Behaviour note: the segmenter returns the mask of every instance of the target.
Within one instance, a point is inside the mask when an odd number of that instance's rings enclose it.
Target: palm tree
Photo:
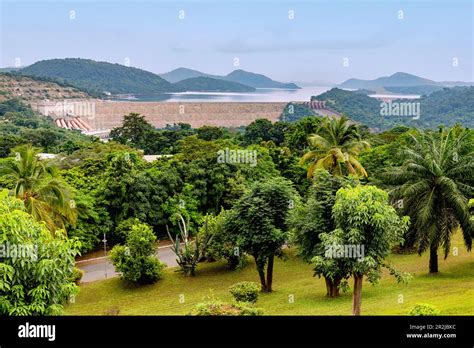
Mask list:
[[[4,164],[0,165],[0,175],[4,175],[14,181],[15,185],[13,192],[15,196],[23,201],[26,209],[37,221],[44,221],[49,230],[53,232],[59,228],[64,229],[66,221],[72,224],[76,222],[77,214],[74,203],[66,186],[61,182],[57,176],[57,171],[55,167],[44,163],[38,158],[38,152],[29,145],[18,149],[15,160]]]
[[[343,175],[343,170],[341,164],[344,164],[348,173],[357,176],[367,176],[367,172],[359,162],[357,158],[361,151],[370,147],[369,143],[361,139],[358,126],[350,122],[348,118],[344,117],[337,119],[324,119],[316,134],[313,134],[308,137],[308,141],[313,149],[305,154],[301,159],[299,163],[303,164],[310,160],[312,161],[307,170],[307,177],[311,178],[316,169],[323,169],[327,170],[334,175]]]
[[[388,183],[398,185],[392,192],[394,198],[399,199],[400,207],[411,217],[414,236],[420,254],[429,248],[430,252],[429,270],[431,274],[438,272],[438,248],[443,246],[445,259],[449,255],[451,235],[460,228],[467,249],[471,250],[474,222],[469,213],[469,198],[473,196],[474,190],[474,167],[473,134],[468,131],[457,128],[453,128],[448,131],[441,130],[439,135],[428,132],[411,135],[413,144],[403,151],[404,162],[402,166],[383,174]]]

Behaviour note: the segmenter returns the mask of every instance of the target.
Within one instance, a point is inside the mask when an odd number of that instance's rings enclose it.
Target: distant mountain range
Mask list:
[[[108,92],[112,94],[125,94],[129,93],[144,94],[148,94],[168,92],[176,90],[171,83],[163,79],[157,75],[147,71],[131,67],[86,59],[67,58],[65,59],[55,59],[40,61],[35,63],[20,70],[19,73],[23,75],[53,78],[57,80],[88,91],[94,93],[101,93]]]
[[[235,70],[224,76],[207,74],[199,71],[181,67],[166,73],[159,76],[172,83],[175,83],[186,79],[200,77],[204,77],[234,82],[256,88],[270,88],[293,89],[299,89],[300,87],[293,83],[284,83],[275,81],[264,75],[245,71],[243,70]]]
[[[397,72],[390,76],[380,77],[376,79],[370,80],[357,79],[353,78],[345,81],[338,86],[339,88],[352,89],[361,89],[374,90],[378,92],[384,92],[418,94],[428,94],[441,89],[444,87],[463,86],[468,86],[474,83],[462,82],[461,81],[451,82],[447,81],[439,82],[402,72]]]
[[[241,70],[235,70],[224,76],[208,74],[195,70],[184,68],[179,68],[160,75],[144,70],[123,65],[78,58],[65,58],[40,61],[23,68],[4,68],[0,70],[7,71],[11,73],[46,79],[75,87],[95,96],[126,94],[155,94],[190,91],[241,92],[253,92],[257,88],[299,89],[300,87],[294,83],[284,83],[276,81],[264,75]],[[439,82],[402,72],[398,72],[392,75],[371,80],[365,80],[352,78],[337,86],[344,89],[360,89],[379,93],[428,95],[445,87],[462,86],[468,86],[474,83],[455,81],[445,81]]]
[[[100,95],[109,94],[113,95],[124,94],[154,94],[174,92],[196,91],[241,92],[251,92],[258,88],[281,88],[296,89],[300,87],[292,83],[287,84],[275,81],[263,75],[240,70],[236,70],[225,76],[216,76],[202,73],[191,69],[181,68],[172,71],[161,76],[142,69],[104,62],[99,62],[89,59],[68,58],[64,59],[55,59],[40,61],[28,66],[12,72],[27,76],[47,78],[79,88],[88,92],[93,95]]]

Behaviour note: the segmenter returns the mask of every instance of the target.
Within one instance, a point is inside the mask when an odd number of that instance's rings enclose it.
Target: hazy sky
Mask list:
[[[0,66],[29,65],[39,60],[55,58],[78,57],[131,65],[157,73],[161,73],[183,66],[214,74],[225,74],[237,68],[265,74],[280,81],[308,81],[321,80],[340,82],[348,78],[374,78],[402,71],[437,80],[456,80],[473,81],[473,15],[473,0],[419,1],[340,1],[336,0],[320,1],[132,1],[16,1],[1,0]],[[234,66],[237,58],[240,66]]]

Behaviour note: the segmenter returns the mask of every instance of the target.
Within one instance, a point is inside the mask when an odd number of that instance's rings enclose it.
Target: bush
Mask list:
[[[422,304],[417,304],[410,310],[409,315],[416,316],[436,316],[440,314],[440,310],[438,309],[434,306],[429,304],[425,304],[421,303]]]
[[[229,288],[230,293],[231,293],[237,302],[243,302],[256,303],[258,298],[259,287],[256,283],[244,281],[245,282],[240,282],[233,285]]]
[[[258,316],[263,315],[263,311],[260,309],[246,303],[225,303],[219,300],[211,299],[209,301],[197,304],[195,309],[192,315],[201,316]]]
[[[245,254],[242,254],[236,246],[235,242],[231,238],[231,237],[223,228],[226,211],[222,210],[217,216],[210,215],[206,216],[207,221],[207,228],[212,236],[212,240],[208,244],[206,249],[205,256],[208,261],[222,260],[226,260],[230,269],[234,270],[243,268],[245,266],[246,260]],[[202,225],[199,231],[199,235],[202,236],[205,234],[205,225]]]
[[[155,245],[156,237],[148,224],[140,223],[135,223],[132,227],[127,239],[125,246],[119,245],[115,246],[111,252],[111,259],[117,271],[121,273],[122,278],[129,281],[139,283],[153,283],[162,277],[163,270],[165,265],[158,260],[155,255]]]
[[[118,244],[123,244],[125,243],[133,225],[140,224],[140,220],[136,218],[128,218],[130,219],[123,220],[121,221],[113,231],[113,232],[108,235],[109,242],[113,245]]]
[[[82,279],[84,275],[84,271],[76,267],[74,267],[73,272],[71,279],[71,282],[73,282],[77,285],[79,285],[81,280]]]

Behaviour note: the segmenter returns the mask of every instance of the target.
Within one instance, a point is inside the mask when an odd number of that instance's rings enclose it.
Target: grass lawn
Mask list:
[[[185,277],[172,269],[167,270],[163,279],[152,285],[138,287],[129,285],[117,278],[80,285],[81,289],[75,303],[66,306],[65,315],[99,315],[110,314],[118,310],[118,315],[182,315],[190,313],[196,304],[211,295],[223,301],[230,301],[231,297],[227,287],[237,282],[246,280],[258,282],[258,276],[252,258],[242,271],[229,271],[223,263],[208,263],[200,264],[195,277]],[[452,247],[458,247],[458,256],[450,255],[446,261],[441,255],[439,262],[440,273],[436,275],[428,275],[428,255],[391,255],[389,261],[400,270],[409,272],[414,276],[408,285],[399,284],[385,271],[379,285],[373,286],[364,279],[362,302],[362,315],[405,315],[415,303],[429,303],[439,308],[444,315],[474,315],[474,254],[465,250],[459,235],[455,235]],[[288,257],[286,261],[279,260],[275,262],[274,285],[274,293],[260,295],[257,306],[269,315],[351,315],[351,291],[336,299],[326,299],[324,280],[312,277],[312,268],[295,256],[295,249],[289,249],[285,251]],[[294,298],[293,304],[288,300]],[[184,297],[184,303],[179,302]]]

